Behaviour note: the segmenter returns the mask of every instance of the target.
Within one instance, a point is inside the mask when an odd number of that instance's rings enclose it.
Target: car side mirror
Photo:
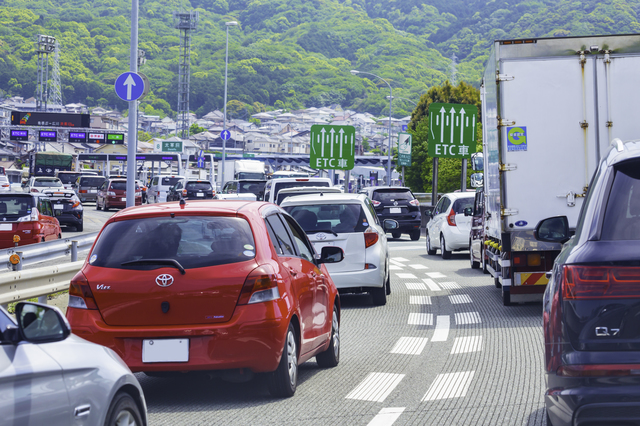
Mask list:
[[[69,323],[60,310],[56,307],[38,303],[28,302],[21,302],[16,305],[15,310],[20,340],[36,343],[53,342],[65,340],[71,334],[71,329]]]
[[[321,249],[321,253],[319,259],[317,259],[318,264],[325,263],[337,263],[341,262],[344,258],[344,253],[342,248],[334,246],[326,246]]]
[[[433,212],[435,208],[434,206],[427,206],[425,210],[424,211],[424,215],[429,218],[432,218],[433,216]]]
[[[464,216],[472,216],[473,214],[473,209],[470,207],[468,207],[463,210]]]
[[[571,237],[569,228],[568,219],[566,216],[557,216],[544,219],[539,222],[534,231],[534,236],[537,240],[545,242],[559,243],[563,244],[568,241]]]
[[[399,228],[399,224],[396,220],[390,219],[385,219],[383,222],[383,227],[385,231],[395,230]]]

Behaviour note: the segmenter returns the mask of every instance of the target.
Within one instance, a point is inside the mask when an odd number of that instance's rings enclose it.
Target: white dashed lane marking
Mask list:
[[[477,352],[482,350],[482,336],[471,336],[467,337],[457,337],[454,342],[452,349],[451,354],[457,354],[466,353]]]
[[[401,337],[392,349],[391,353],[397,354],[414,355],[420,355],[429,340],[427,338],[413,337]]]
[[[417,270],[430,269],[426,266],[421,264],[413,264],[408,266],[410,267]]]
[[[409,303],[413,305],[431,305],[431,297],[429,296],[410,296],[410,301]]]
[[[465,294],[460,294],[462,295],[452,295],[448,296],[450,300],[451,304],[463,304],[472,303],[471,297]]]
[[[447,276],[439,272],[427,272],[426,275],[433,279],[438,278],[444,278]]]
[[[445,289],[459,289],[460,287],[460,285],[455,282],[442,282],[438,284]]]
[[[460,397],[464,397],[467,392],[474,375],[474,371],[469,371],[465,372],[447,373],[438,375],[421,401],[430,401]]]
[[[356,388],[345,397],[347,399],[352,399],[379,402],[383,402],[386,397],[392,392],[394,388],[398,385],[405,375],[403,374],[379,373],[370,373]]]
[[[442,342],[447,340],[449,332],[450,326],[450,316],[446,315],[441,316],[439,315],[436,319],[436,325],[434,333],[432,338],[432,342]]]
[[[431,291],[439,291],[442,289],[431,279],[423,279],[423,282],[428,286]]]
[[[426,286],[422,283],[405,283],[406,286],[408,290],[427,290]]]
[[[403,267],[405,266],[404,263],[401,262],[396,260],[390,259],[390,263],[397,266]]]
[[[389,261],[402,262],[407,262],[410,260],[400,257],[394,257],[389,259],[391,260]]]
[[[409,273],[398,273],[396,274],[399,278],[408,279],[416,279],[418,278],[414,275]]]
[[[433,325],[433,315],[430,313],[409,313],[408,324],[410,325]]]
[[[481,320],[478,312],[465,312],[463,313],[456,313],[455,316],[455,320],[456,324],[460,325],[465,324],[472,324],[481,323]]]
[[[396,266],[398,265],[391,264],[390,266],[389,264],[389,270],[402,270],[404,269],[400,266]]]
[[[392,407],[388,408],[384,408],[369,422],[367,426],[390,426],[398,419],[405,409],[405,407]]]

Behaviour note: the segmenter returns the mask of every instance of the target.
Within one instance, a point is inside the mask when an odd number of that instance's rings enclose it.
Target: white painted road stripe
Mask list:
[[[418,250],[425,250],[425,245],[421,244],[417,246],[415,245],[411,245],[401,246],[389,245],[390,252],[391,251],[397,251]]]
[[[391,353],[399,354],[412,355],[420,355],[429,340],[427,338],[413,337],[401,337],[392,349]]]
[[[345,397],[347,399],[353,399],[378,402],[383,402],[386,397],[390,394],[403,378],[405,374],[377,373],[370,373],[354,390]]]
[[[400,257],[393,257],[395,258],[391,258],[390,261],[401,262],[407,262],[410,260]]]
[[[430,269],[426,266],[421,264],[415,264],[411,265],[408,265],[412,268],[417,270],[428,269]]]
[[[425,274],[431,278],[444,278],[447,276],[439,272],[432,272],[430,273],[428,272]]]
[[[406,286],[408,290],[427,290],[426,286],[422,283],[405,283]]]
[[[405,407],[393,407],[389,408],[384,408],[369,422],[367,426],[391,426],[399,417],[405,409]]]
[[[454,342],[451,354],[459,354],[464,353],[477,352],[482,350],[482,336],[470,336],[468,337],[457,337]]]
[[[442,282],[438,284],[443,288],[448,289],[459,289],[460,287],[460,285],[455,282]]]
[[[441,374],[437,376],[422,400],[423,401],[431,401],[465,396],[472,381],[474,375],[474,371],[468,371],[466,372],[461,372]]]
[[[418,278],[414,275],[409,273],[397,273],[397,275],[399,278],[408,279],[416,279]]]
[[[436,319],[436,324],[435,331],[432,338],[432,342],[441,342],[447,340],[450,327],[450,316],[446,315],[442,316],[438,315]]]
[[[430,296],[410,296],[410,304],[421,305],[431,305],[431,300]]]
[[[403,268],[394,264],[390,264],[392,265],[389,265],[389,270],[403,270]]]
[[[464,313],[456,313],[455,316],[455,320],[456,324],[460,325],[463,324],[472,324],[481,323],[481,320],[478,312],[466,312]]]
[[[431,279],[423,279],[424,283],[428,286],[431,291],[439,291],[442,289]]]
[[[405,266],[404,263],[401,262],[397,260],[391,259],[390,258],[390,263],[394,264],[395,265],[403,267]]]
[[[450,295],[449,298],[451,303],[454,304],[463,304],[472,303],[471,297],[465,294],[460,294],[462,295]]]
[[[410,325],[433,325],[433,315],[430,313],[409,313],[408,324]]]

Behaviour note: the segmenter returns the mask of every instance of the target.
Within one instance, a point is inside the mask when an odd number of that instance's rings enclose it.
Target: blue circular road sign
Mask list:
[[[222,140],[226,140],[225,141],[230,139],[230,131],[228,130],[223,130],[220,135]]]
[[[133,101],[138,99],[144,94],[145,86],[143,79],[139,74],[132,72],[125,72],[116,79],[115,88],[116,93],[122,100],[129,101]]]

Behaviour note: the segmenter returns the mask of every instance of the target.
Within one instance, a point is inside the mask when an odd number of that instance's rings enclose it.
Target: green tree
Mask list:
[[[194,135],[200,133],[201,133],[207,130],[206,128],[200,126],[195,123],[191,125],[189,129],[189,135]]]

